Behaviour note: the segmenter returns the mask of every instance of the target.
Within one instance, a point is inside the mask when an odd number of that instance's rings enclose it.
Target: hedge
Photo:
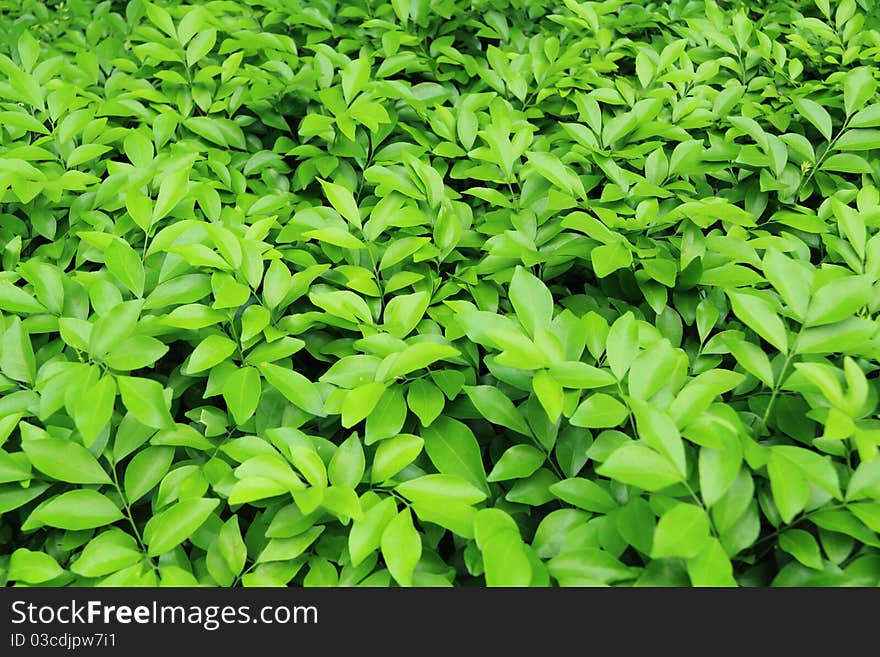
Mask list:
[[[880,13],[874,0],[588,2],[536,0],[220,0],[189,4],[168,0],[36,2],[2,2],[0,29],[0,584],[59,586],[728,586],[875,586],[880,580],[880,477],[878,399],[880,276]]]

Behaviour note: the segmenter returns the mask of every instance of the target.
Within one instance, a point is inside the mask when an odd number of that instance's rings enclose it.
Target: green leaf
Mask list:
[[[407,415],[407,408],[403,393],[399,387],[391,386],[386,388],[383,383],[376,387],[383,390],[375,404],[369,399],[369,411],[367,418],[365,436],[365,444],[371,444],[399,433],[405,423]],[[349,405],[352,400],[351,392],[346,398],[343,404],[343,423],[351,425],[354,419],[359,420],[361,415],[367,408],[356,409],[353,415]]]
[[[638,355],[631,365],[631,373],[627,383],[630,396],[640,400],[648,400],[668,382],[669,371],[674,371],[678,358],[678,354],[668,341],[663,340],[656,343]],[[637,373],[637,377],[632,375]]]
[[[102,577],[134,565],[143,559],[143,553],[138,547],[134,537],[116,528],[111,528],[97,536],[88,543],[70,567],[71,571],[84,577]]]
[[[290,449],[290,461],[305,477],[311,485],[319,488],[323,488],[327,486],[327,472],[323,460],[311,445],[295,444]]]
[[[699,460],[699,475],[701,496],[707,507],[713,506],[720,500],[733,484],[739,473],[742,461],[742,451],[737,438],[726,442],[724,449],[717,449],[706,446],[700,447]]]
[[[462,478],[453,475],[441,474],[428,474],[408,480],[396,486],[395,490],[408,499],[414,502],[451,502],[467,504],[475,504],[486,499],[486,494]]]
[[[190,537],[209,517],[219,504],[219,500],[215,498],[191,498],[177,502],[149,520],[143,533],[149,556],[157,556],[168,552]]]
[[[856,111],[862,109],[866,102],[874,96],[877,88],[877,84],[873,76],[872,69],[865,66],[850,69],[843,77],[844,104],[845,110],[847,115],[851,115]]]
[[[117,376],[116,378],[123,404],[138,421],[147,426],[158,429],[169,428],[174,424],[169,411],[169,405],[166,399],[164,387],[155,380],[137,377]]]
[[[880,126],[880,103],[874,103],[857,112],[851,119],[849,123],[850,127],[854,128],[875,127]]]
[[[276,561],[287,561],[295,559],[304,553],[316,539],[322,534],[324,527],[320,526],[312,527],[300,535],[289,538],[275,538],[271,539],[263,550],[262,550],[257,558],[257,563],[266,563]]]
[[[46,311],[45,307],[30,294],[6,280],[0,280],[0,309],[8,312],[24,314],[39,313]]]
[[[365,512],[362,518],[354,521],[351,531],[348,536],[348,546],[352,564],[358,567],[372,552],[379,549],[385,529],[393,519],[397,517],[398,513],[396,504],[393,498],[389,496],[377,502]]]
[[[868,151],[877,149],[880,145],[880,130],[870,129],[854,129],[844,132],[835,144],[835,149],[843,151]]]
[[[837,153],[828,157],[824,160],[819,168],[823,171],[829,171],[858,174],[865,173],[871,173],[872,170],[870,164],[862,157],[849,153]]]
[[[360,57],[349,62],[344,68],[342,72],[342,83],[343,95],[346,103],[350,104],[367,83],[370,76],[370,60],[364,57]]]
[[[542,281],[522,267],[516,267],[509,288],[509,298],[519,320],[528,333],[533,336],[538,328],[549,328],[553,314],[553,297]]]
[[[411,10],[411,0],[392,0],[391,4],[395,14],[402,24],[406,27],[408,23]]]
[[[150,227],[166,216],[187,196],[189,185],[189,174],[187,169],[181,169],[169,173],[164,176],[160,185],[157,200],[153,206]],[[202,117],[187,119],[186,125],[191,129],[195,122]],[[222,146],[226,145],[224,140]]]
[[[590,586],[877,585],[880,514],[880,399],[877,386],[880,297],[880,112],[873,4],[867,0],[762,3],[758,13],[736,2],[460,2],[322,3],[27,2],[0,10],[0,207],[0,582],[15,586]],[[10,580],[25,549],[50,572]]]
[[[356,201],[351,191],[339,184],[319,179],[325,195],[333,207],[341,215],[358,229],[362,228],[360,212]]]
[[[389,355],[380,365],[376,375],[383,381],[396,378],[426,367],[439,360],[453,358],[461,353],[452,346],[428,342],[422,342],[405,347],[402,351]]]
[[[324,417],[324,404],[320,393],[314,383],[301,374],[293,370],[269,363],[259,363],[258,368],[269,384],[275,387],[289,401],[306,412],[319,417]]]
[[[387,385],[381,382],[373,381],[359,386],[347,393],[342,405],[342,424],[344,428],[349,428],[362,421],[373,413],[384,398],[387,402],[390,398],[400,401],[402,397],[393,390],[389,391]],[[368,433],[367,439],[372,438]]]
[[[244,568],[247,557],[247,548],[240,531],[238,516],[232,515],[222,526],[218,534],[218,542],[220,553],[230,570],[235,576],[240,575]]]
[[[339,446],[332,457],[328,466],[328,475],[330,483],[337,486],[346,486],[354,489],[360,482],[363,476],[365,468],[365,457],[362,444],[357,434],[355,432]]]
[[[652,558],[679,557],[687,559],[696,557],[710,539],[710,524],[706,511],[696,505],[684,503],[674,506],[660,517],[654,535],[652,553]]]
[[[321,506],[339,518],[341,522],[346,523],[351,519],[356,519],[361,518],[363,514],[357,494],[353,487],[343,486],[330,486],[324,491]]]
[[[481,509],[474,517],[474,533],[477,544],[483,556],[487,586],[526,586],[530,584],[533,573],[531,564],[527,554],[517,525],[509,515],[500,509]]]
[[[390,244],[383,254],[379,264],[379,271],[383,271],[401,262],[414,254],[422,248],[425,244],[429,242],[429,239],[424,237],[404,237]]]
[[[3,334],[2,354],[0,354],[0,370],[5,376],[18,381],[33,385],[36,375],[36,361],[30,336],[18,317],[13,317]]]
[[[422,433],[425,449],[431,461],[439,472],[460,477],[483,491],[488,492],[485,470],[483,465],[480,447],[473,433],[465,424],[448,417],[441,417],[429,427],[425,428]]]
[[[222,147],[229,147],[229,142],[221,123],[216,119],[209,117],[197,117],[186,118],[183,123],[185,127],[206,140]],[[160,202],[162,196],[160,187]]]
[[[594,428],[607,428],[617,426],[625,420],[629,414],[627,407],[610,395],[603,393],[594,393],[581,402],[569,421],[574,426]]]
[[[558,482],[550,486],[550,491],[560,499],[579,508],[596,513],[609,513],[615,509],[617,505],[607,491],[598,484],[590,480],[582,478],[570,478]]]
[[[284,490],[293,491],[302,490],[305,486],[287,463],[273,453],[265,452],[248,458],[234,470],[235,476],[242,481],[254,481],[258,479],[269,480],[279,484]],[[230,499],[234,498],[231,493]]]
[[[172,38],[176,40],[177,36],[173,21],[168,11],[152,2],[145,2],[144,4],[149,20]]]
[[[90,447],[112,419],[117,392],[117,384],[115,378],[110,375],[103,375],[90,389],[90,396],[86,399],[81,399],[77,401],[73,410],[74,420],[86,446]]]
[[[464,390],[470,400],[482,417],[492,423],[503,426],[525,435],[532,435],[525,421],[509,398],[496,388],[486,385],[466,386]]]
[[[534,392],[551,422],[556,423],[559,419],[562,413],[565,401],[562,386],[545,370],[539,370],[534,376],[532,382]]]
[[[708,408],[718,396],[735,388],[742,383],[745,377],[740,373],[719,369],[714,369],[702,373],[690,381],[684,386],[670,406],[669,414],[677,426],[685,426],[697,418],[701,412]]]
[[[407,434],[402,434],[383,441],[379,443],[374,456],[371,469],[371,481],[375,483],[388,480],[416,459],[424,447],[424,440],[418,436]]]
[[[414,329],[424,316],[430,302],[430,296],[425,292],[417,292],[412,294],[396,296],[389,301],[385,307],[383,316],[385,325],[388,331],[395,337],[403,339]]]
[[[34,468],[57,480],[77,484],[111,484],[111,479],[92,454],[81,445],[70,440],[65,440],[50,438],[21,441],[23,449]]]
[[[790,554],[801,563],[806,566],[818,570],[822,570],[824,566],[818,543],[812,535],[801,529],[789,529],[779,535],[779,547],[784,551]]]
[[[141,297],[144,291],[145,279],[145,272],[143,262],[137,252],[123,240],[113,240],[104,254],[106,266],[111,273],[137,297]]]
[[[242,425],[254,415],[261,397],[261,382],[260,375],[257,369],[253,367],[245,366],[230,373],[223,383],[222,390],[223,397],[237,425]]]
[[[681,481],[681,476],[670,462],[650,448],[634,443],[626,443],[611,454],[608,459],[597,468],[597,473],[623,483],[633,485],[648,491],[656,491]]]
[[[433,423],[442,412],[445,405],[445,399],[442,391],[435,385],[424,379],[418,379],[411,382],[408,388],[406,398],[408,407],[419,419],[422,426],[426,427]]]
[[[801,471],[793,462],[777,452],[771,452],[767,467],[774,501],[784,522],[789,523],[805,506],[809,498],[810,493],[808,483]]]
[[[832,136],[832,121],[830,116],[826,110],[819,104],[807,98],[793,97],[792,100],[794,105],[798,112],[815,126],[827,141],[830,141]]]
[[[812,284],[811,270],[800,265],[794,260],[784,255],[776,249],[767,249],[762,263],[765,276],[784,299],[787,305],[795,312],[798,319],[802,320],[806,314],[810,299],[810,291]]]
[[[0,482],[28,482],[32,476],[30,465],[23,453],[17,452],[10,454],[4,451],[0,450]]]
[[[555,156],[546,152],[532,151],[526,153],[530,164],[540,174],[561,190],[572,196],[585,199],[586,193],[582,183],[574,171],[565,165]]]
[[[18,484],[0,485],[0,512],[5,513],[19,508],[38,497],[49,488],[49,484],[32,482],[27,488],[23,488]]]
[[[632,263],[633,259],[631,251],[622,242],[616,241],[615,242],[595,247],[591,252],[590,257],[594,272],[598,278],[605,278],[617,270],[628,268]]]
[[[486,587],[528,587],[532,580],[532,566],[524,545],[518,534],[508,533],[500,533],[485,541],[481,546],[485,571]]]
[[[57,528],[76,531],[90,529],[110,524],[122,518],[123,514],[117,506],[108,498],[96,491],[88,489],[79,489],[63,493],[41,505],[34,511],[33,518],[46,525]]]
[[[628,312],[618,318],[612,325],[606,339],[605,347],[608,363],[614,376],[619,380],[623,379],[630,366],[637,356],[639,343],[638,328],[634,316]]]
[[[530,445],[514,445],[506,450],[496,462],[486,481],[492,482],[516,479],[523,479],[529,477],[543,465],[546,459],[545,453]]]
[[[387,525],[382,533],[381,540],[381,550],[383,558],[394,580],[401,586],[411,586],[415,569],[422,555],[422,544],[420,536],[413,525],[411,513],[408,508],[403,508]]]
[[[133,333],[137,326],[139,315],[144,304],[139,300],[119,303],[95,321],[91,331],[89,342],[89,353],[100,357],[121,344]]]
[[[202,340],[189,356],[185,373],[190,376],[211,368],[228,359],[236,350],[236,344],[225,335],[213,334]]]
[[[187,66],[191,67],[207,55],[213,48],[216,42],[217,32],[214,28],[201,31],[193,37],[187,46],[186,51],[186,60]]]
[[[718,587],[723,586],[730,587],[738,585],[733,573],[733,565],[721,542],[713,537],[705,544],[700,553],[688,560],[687,565],[687,571],[693,586],[698,587]]]
[[[774,382],[774,373],[768,356],[757,344],[743,340],[727,342],[730,352],[741,366],[748,372],[752,374],[767,385],[772,387]]]
[[[174,447],[151,446],[136,454],[126,468],[124,478],[124,490],[129,504],[133,504],[155,487],[169,471],[174,457]]]
[[[863,461],[855,470],[849,482],[846,493],[846,500],[852,500],[867,498],[871,498],[880,499],[880,459],[875,459],[868,461]]]
[[[788,340],[785,325],[770,303],[765,298],[752,294],[741,292],[727,291],[733,311],[742,322],[783,353],[788,353]]]
[[[434,524],[449,530],[461,537],[469,539],[474,537],[473,525],[477,510],[474,506],[453,500],[447,500],[441,497],[424,497],[412,502],[412,510],[421,521]]]
[[[363,322],[372,324],[373,320],[371,311],[365,300],[356,294],[348,290],[340,290],[330,291],[313,285],[309,293],[309,298],[311,302],[331,315],[352,323]]]
[[[873,287],[873,278],[863,274],[862,276],[847,276],[833,280],[820,287],[815,293],[810,301],[805,320],[805,326],[818,326],[835,323],[851,317],[867,304],[871,298]]]
[[[850,512],[872,531],[877,532],[880,528],[880,504],[874,503],[858,503],[856,504],[851,504],[848,508]],[[872,545],[876,545],[875,541],[869,539],[868,543]]]
[[[798,354],[858,353],[868,339],[876,333],[876,326],[873,321],[854,317],[839,322],[818,327],[805,329],[800,334],[797,344]]]
[[[550,375],[564,387],[576,389],[593,389],[615,384],[617,380],[610,371],[592,366],[582,362],[574,361],[565,362],[552,364],[549,370]]]
[[[55,559],[47,553],[32,551],[26,548],[17,548],[10,557],[7,573],[7,578],[11,581],[22,582],[26,584],[40,584],[56,578],[65,572]]]
[[[587,586],[606,585],[616,582],[634,578],[634,571],[622,563],[611,554],[601,549],[589,547],[564,551],[550,560],[547,565],[551,575],[558,581],[561,586]]]
[[[813,451],[800,447],[785,445],[776,445],[771,448],[771,461],[783,459],[795,465],[802,473],[806,480],[822,489],[837,499],[842,499],[837,471],[828,458]]]
[[[638,434],[644,442],[668,459],[675,467],[680,474],[684,477],[687,471],[685,450],[680,434],[672,418],[666,413],[660,411],[655,407],[640,401],[630,400],[636,419],[636,426]]]

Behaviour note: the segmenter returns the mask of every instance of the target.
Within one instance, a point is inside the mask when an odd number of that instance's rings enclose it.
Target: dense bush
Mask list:
[[[0,583],[64,585],[767,585],[874,585],[880,578],[880,423],[877,419],[880,285],[880,104],[877,91],[880,17],[873,0],[593,2],[534,0],[222,0],[203,3],[15,0],[0,15],[0,332]]]

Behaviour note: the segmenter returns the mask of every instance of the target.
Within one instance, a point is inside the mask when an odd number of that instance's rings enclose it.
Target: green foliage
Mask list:
[[[591,2],[537,0],[155,1],[23,0],[0,18],[0,584],[282,586],[876,585],[880,579],[880,386],[880,94],[880,13],[874,0]]]

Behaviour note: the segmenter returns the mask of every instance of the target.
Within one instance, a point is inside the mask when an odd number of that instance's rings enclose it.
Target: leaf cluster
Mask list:
[[[876,585],[880,579],[880,385],[880,157],[880,14],[874,0],[592,2],[533,0],[219,0],[189,4],[168,0],[22,2],[0,17],[0,583],[31,585],[315,586]]]

